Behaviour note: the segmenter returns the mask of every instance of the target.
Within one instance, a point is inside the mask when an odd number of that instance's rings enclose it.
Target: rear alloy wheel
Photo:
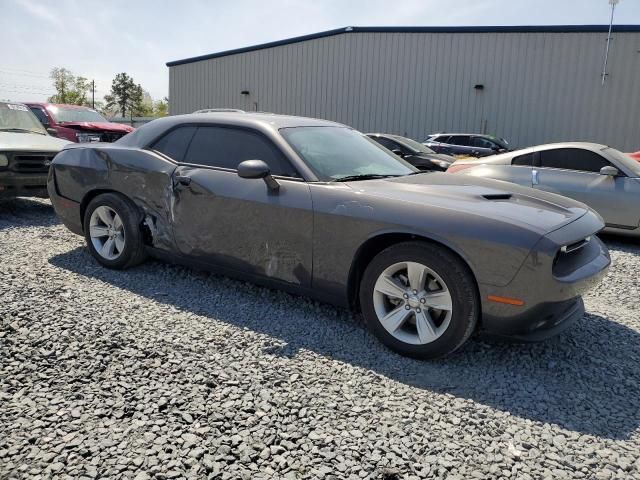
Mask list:
[[[86,209],[84,219],[84,232],[87,245],[92,255],[104,266],[116,269],[124,269],[142,262],[146,255],[142,232],[140,227],[143,217],[141,212],[131,200],[121,194],[113,193],[104,193],[91,200]]]
[[[360,302],[366,323],[375,335],[387,346],[404,355],[420,358],[437,358],[451,353],[463,345],[474,331],[479,314],[479,301],[474,279],[468,268],[457,256],[440,246],[421,242],[406,242],[389,247],[374,258],[365,270],[360,287]]]
[[[100,206],[94,210],[90,218],[89,235],[94,248],[102,258],[112,261],[117,259],[124,250],[125,244],[125,233],[121,218],[113,209],[107,206]]]

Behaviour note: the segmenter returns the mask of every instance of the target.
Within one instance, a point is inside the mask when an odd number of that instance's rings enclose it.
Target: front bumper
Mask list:
[[[492,336],[507,337],[522,341],[537,341],[553,336],[567,328],[584,314],[582,294],[597,285],[606,274],[611,261],[607,248],[594,234],[604,225],[593,212],[589,212],[582,218],[543,237],[533,249],[512,281],[506,286],[479,285],[483,311],[482,331]],[[590,236],[590,240],[578,250],[567,254],[561,252],[559,248]],[[515,299],[524,303],[520,305],[495,302],[488,297]]]
[[[22,174],[9,171],[2,171],[0,174],[0,198],[5,198],[21,196],[40,197],[47,198],[47,173]]]

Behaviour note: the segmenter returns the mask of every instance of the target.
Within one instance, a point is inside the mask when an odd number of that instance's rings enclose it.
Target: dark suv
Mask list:
[[[499,153],[503,153],[512,150],[507,141],[501,138],[489,135],[477,134],[451,133],[436,133],[428,136],[423,143],[436,152],[451,155],[464,155],[478,157],[482,157]]]

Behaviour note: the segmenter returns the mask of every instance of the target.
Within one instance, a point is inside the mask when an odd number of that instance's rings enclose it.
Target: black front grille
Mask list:
[[[17,153],[19,154],[14,154],[10,161],[10,170],[19,173],[47,173],[50,165],[56,153]]]
[[[101,136],[101,141],[104,142],[110,142],[108,143],[114,142],[124,136],[126,133],[105,132],[103,132]]]

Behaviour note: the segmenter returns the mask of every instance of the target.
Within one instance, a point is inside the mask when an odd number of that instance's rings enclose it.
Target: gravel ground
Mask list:
[[[0,478],[265,478],[403,479],[532,478],[640,478],[640,322],[637,309],[640,244],[607,239],[615,263],[608,276],[586,299],[588,314],[573,329],[555,339],[536,345],[490,344],[474,339],[463,351],[442,362],[420,362],[401,357],[383,348],[348,311],[222,277],[155,262],[121,273],[101,268],[83,248],[83,241],[58,223],[48,202],[22,199],[0,203]]]

